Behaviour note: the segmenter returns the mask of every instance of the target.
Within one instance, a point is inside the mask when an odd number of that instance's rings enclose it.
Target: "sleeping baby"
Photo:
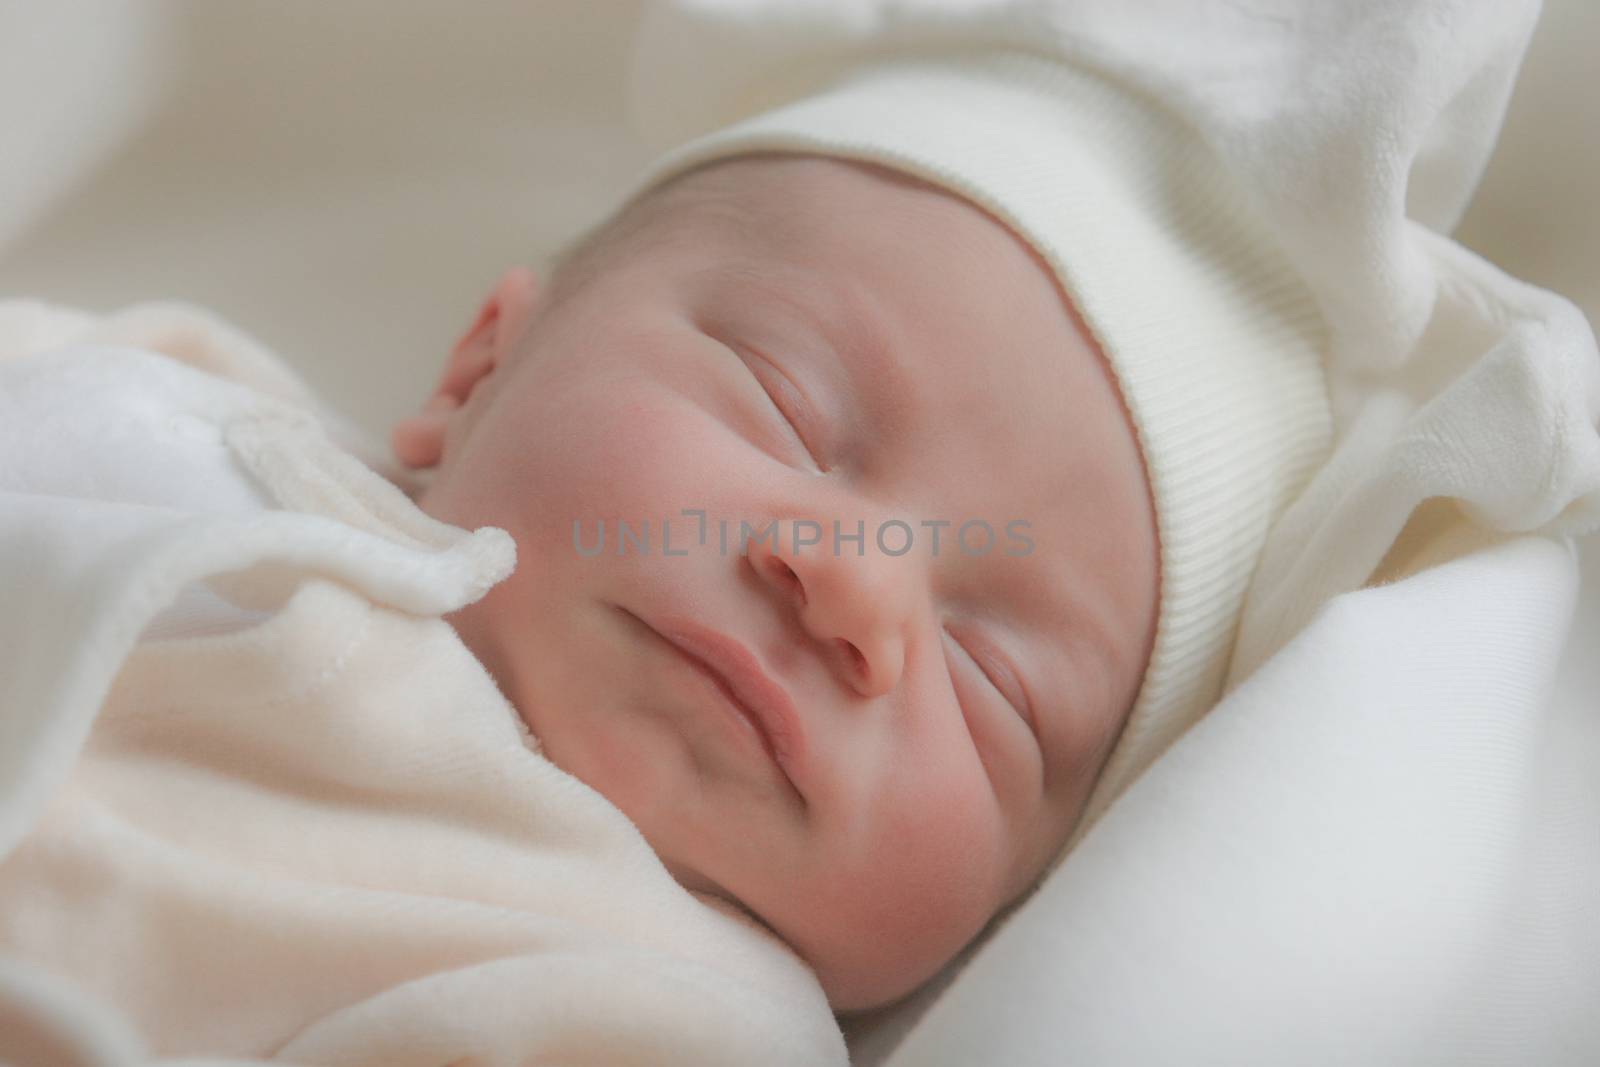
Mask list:
[[[11,624],[0,870],[0,1014],[38,1048],[68,1049],[86,1031],[127,1054],[251,1056],[303,1063],[843,1063],[836,1015],[883,1007],[923,985],[1041,883],[1133,779],[1217,699],[1247,581],[1268,530],[1328,448],[1316,303],[1239,195],[1176,119],[1057,57],[997,49],[865,65],[810,95],[696,137],[655,162],[623,205],[564,254],[547,277],[507,270],[453,350],[424,409],[393,428],[394,460],[372,455],[277,359],[214,319],[161,307],[103,321],[39,305],[6,309],[7,551],[29,552],[13,603],[55,606]]]
[[[901,995],[932,973],[1060,852],[1127,716],[1149,655],[1157,603],[1157,534],[1133,430],[1103,361],[1028,248],[972,204],[880,167],[809,156],[746,156],[705,166],[645,198],[579,250],[544,290],[528,270],[509,270],[451,356],[427,412],[396,427],[394,446],[404,461],[436,471],[417,504],[445,523],[507,529],[520,547],[517,571],[450,620],[558,765],[600,791],[636,823],[678,881],[744,907],[809,961],[837,1008],[864,1008]],[[651,543],[618,541],[622,524],[653,531]],[[925,253],[907,256],[907,233]]]

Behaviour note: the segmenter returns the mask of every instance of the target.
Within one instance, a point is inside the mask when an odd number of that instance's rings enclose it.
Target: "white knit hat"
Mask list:
[[[1323,325],[1314,300],[1205,145],[1177,119],[1092,74],[1035,54],[995,50],[927,58],[878,60],[859,66],[823,91],[691,140],[656,159],[635,180],[633,197],[708,160],[754,152],[797,152],[863,160],[906,172],[973,202],[1011,226],[1050,265],[1113,368],[1137,434],[1153,495],[1160,546],[1160,599],[1154,647],[1134,706],[1063,856],[1125,787],[1221,697],[1246,589],[1269,530],[1330,449],[1332,419],[1322,366]]]

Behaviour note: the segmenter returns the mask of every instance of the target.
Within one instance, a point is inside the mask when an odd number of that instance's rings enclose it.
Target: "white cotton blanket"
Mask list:
[[[844,1041],[811,970],[752,920],[676,884],[632,824],[602,796],[548,762],[488,675],[438,616],[473,600],[512,570],[515,546],[501,530],[462,531],[436,522],[329,436],[314,399],[283,363],[218,321],[184,306],[146,306],[103,320],[31,302],[0,303],[0,1061],[13,1067],[130,1066],[156,1060],[444,1067],[449,1064],[843,1065]],[[154,615],[196,580],[266,621],[221,635],[139,640]]]

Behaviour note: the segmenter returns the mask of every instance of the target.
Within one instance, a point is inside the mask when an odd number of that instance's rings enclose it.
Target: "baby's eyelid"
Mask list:
[[[952,632],[952,638],[960,649],[979,666],[980,671],[989,683],[1023,718],[1033,730],[1033,717],[1031,704],[1027,700],[1027,692],[1016,673],[985,645],[980,643],[976,652],[969,650]],[[1004,686],[995,679],[991,671],[997,669],[1015,683],[1022,694],[1022,702],[1013,699]]]
[[[815,408],[806,395],[774,362],[758,351],[748,348],[750,355],[770,367],[796,399],[792,402],[801,409],[799,415],[792,415],[771,395],[771,391],[756,377],[774,406],[794,430],[796,435],[817,467],[825,472],[830,469],[820,456],[821,449],[812,444],[818,437],[817,428],[820,424]],[[738,347],[728,343],[729,349],[744,358]]]

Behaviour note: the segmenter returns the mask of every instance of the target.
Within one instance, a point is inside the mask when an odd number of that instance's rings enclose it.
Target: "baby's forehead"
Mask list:
[[[638,240],[703,237],[722,239],[751,252],[782,255],[810,249],[847,250],[860,237],[872,234],[889,235],[901,255],[936,256],[947,252],[980,262],[1016,252],[1012,231],[976,205],[950,191],[876,163],[802,153],[755,153],[716,160],[690,169],[642,192],[619,211],[619,230]]]

